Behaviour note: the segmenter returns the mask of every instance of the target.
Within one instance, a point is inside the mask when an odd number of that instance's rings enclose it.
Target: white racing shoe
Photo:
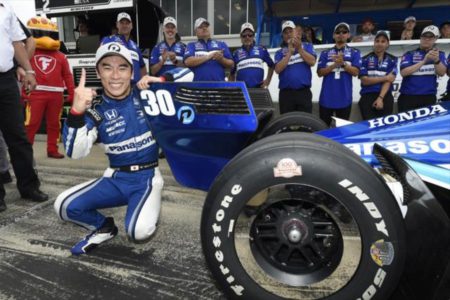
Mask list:
[[[107,217],[104,224],[100,229],[94,231],[88,235],[82,240],[72,247],[71,252],[74,255],[78,255],[85,254],[89,251],[95,248],[99,245],[115,237],[118,232],[118,228],[115,226],[113,217]]]

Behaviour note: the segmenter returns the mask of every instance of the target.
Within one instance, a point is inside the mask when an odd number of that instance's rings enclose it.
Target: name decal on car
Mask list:
[[[418,154],[416,155],[425,154],[431,152],[438,154],[450,154],[450,139],[440,138],[442,139],[428,140],[411,140],[403,142],[401,141],[392,141],[386,142],[378,141],[377,143],[389,150],[397,154]],[[372,155],[374,143],[363,143],[359,144],[353,143],[355,144],[345,144],[345,146],[360,156],[365,156]]]
[[[380,127],[394,124],[406,121],[425,117],[447,112],[445,108],[440,105],[434,105],[430,107],[425,107],[414,110],[409,111],[400,113],[395,115],[389,115],[385,117],[377,118],[369,121],[369,127],[372,128]]]

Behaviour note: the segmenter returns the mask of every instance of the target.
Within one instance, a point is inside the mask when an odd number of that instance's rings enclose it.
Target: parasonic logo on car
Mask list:
[[[412,120],[429,116],[433,115],[448,112],[445,108],[440,105],[434,105],[430,107],[425,107],[410,111],[404,112],[394,115],[389,115],[385,117],[377,118],[378,119],[369,120],[369,128],[373,128],[400,123],[405,121]]]

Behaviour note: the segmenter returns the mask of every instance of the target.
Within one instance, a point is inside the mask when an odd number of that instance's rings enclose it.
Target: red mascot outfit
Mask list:
[[[37,87],[32,93],[28,95],[23,94],[26,101],[26,119],[25,123],[28,139],[33,145],[35,134],[40,128],[42,119],[45,113],[47,136],[47,156],[53,158],[64,158],[63,154],[59,153],[57,144],[60,137],[60,119],[62,111],[64,99],[63,97],[64,87],[67,88],[69,96],[68,101],[72,102],[74,94],[74,80],[66,57],[63,53],[59,51],[60,43],[57,36],[58,32],[57,25],[48,19],[41,17],[35,17],[28,21],[27,26],[31,31],[36,42],[36,50],[34,55],[30,61],[32,67],[36,74]]]

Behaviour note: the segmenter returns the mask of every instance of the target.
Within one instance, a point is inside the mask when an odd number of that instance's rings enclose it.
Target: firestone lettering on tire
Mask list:
[[[374,223],[378,231],[382,233],[387,237],[389,237],[389,233],[386,227],[383,217],[380,212],[376,206],[374,202],[370,201],[370,199],[365,192],[361,190],[358,186],[354,185],[350,180],[345,179],[337,183],[341,186],[345,188],[359,200],[362,202],[373,219],[380,220],[380,221]]]
[[[357,298],[357,300],[369,300],[373,298],[377,291],[377,288],[381,288],[382,285],[387,274],[383,269],[379,268],[376,273],[372,284],[366,289],[361,298]]]
[[[212,227],[214,233],[212,243],[216,250],[214,254],[216,259],[219,264],[219,267],[226,280],[229,284],[231,288],[237,296],[243,296],[244,287],[236,283],[236,279],[231,273],[230,269],[225,265],[223,263],[225,258],[224,253],[221,249],[222,242],[219,236],[215,234],[222,232],[222,228],[224,225],[227,231],[229,226],[222,223],[226,215],[226,211],[229,207],[233,200],[234,196],[238,195],[242,190],[242,186],[238,184],[234,184],[230,191],[230,195],[225,195],[221,202],[221,206],[217,211],[215,215],[215,221]],[[234,220],[230,220],[231,223]]]

